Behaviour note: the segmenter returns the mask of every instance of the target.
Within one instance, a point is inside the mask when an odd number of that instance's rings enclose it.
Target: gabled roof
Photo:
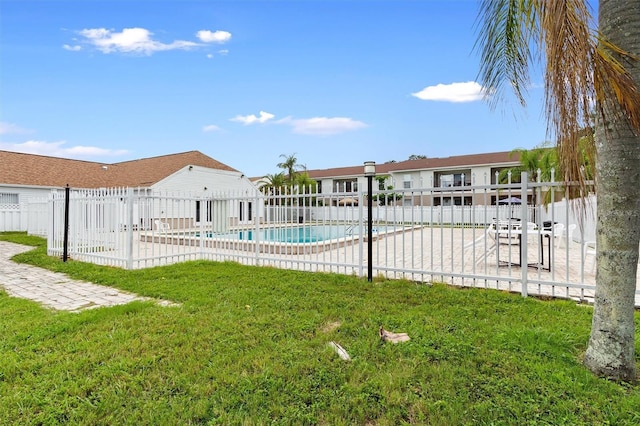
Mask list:
[[[395,172],[405,172],[423,170],[442,170],[493,165],[514,165],[518,164],[519,157],[517,153],[512,154],[510,151],[455,156],[440,158],[431,158],[412,160],[390,163],[376,164],[376,174],[380,175]],[[363,165],[357,166],[312,170],[307,170],[310,178],[317,179],[335,177],[360,176],[363,174]]]
[[[124,187],[149,187],[181,169],[189,165],[199,166],[212,169],[237,172],[238,171],[197,151],[191,151],[180,153],[110,164],[4,151],[0,151],[0,184],[53,187],[63,187],[67,185],[77,188]]]

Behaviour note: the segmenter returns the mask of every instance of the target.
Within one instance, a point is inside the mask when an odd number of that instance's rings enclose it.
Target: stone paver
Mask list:
[[[12,256],[33,249],[33,247],[26,246],[0,241],[0,286],[11,296],[33,300],[53,309],[76,312],[88,309],[125,304],[134,301],[156,300],[161,306],[175,306],[176,304],[168,301],[152,299],[125,292],[112,288],[91,283],[74,280],[63,274],[28,265],[16,263],[10,260]]]

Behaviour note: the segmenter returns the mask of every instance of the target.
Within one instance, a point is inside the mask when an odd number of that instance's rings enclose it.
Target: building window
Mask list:
[[[403,188],[405,189],[409,189],[412,187],[412,183],[411,176],[410,174],[405,174],[403,178]]]
[[[19,204],[19,194],[5,193],[0,193],[0,205],[17,204]]]
[[[213,201],[209,199],[206,203],[206,222],[212,222],[213,210]],[[195,219],[198,224],[201,220],[201,201],[197,200],[196,203],[196,217]]]
[[[456,173],[440,174],[438,175],[439,183],[439,187],[450,187],[471,186],[471,175],[470,171],[465,173]]]
[[[253,214],[252,209],[252,202],[247,202],[246,209],[246,214],[247,218],[245,220],[245,202],[241,201],[239,203],[239,219],[241,222],[246,220],[251,222]]]
[[[435,197],[433,200],[433,206],[460,206],[464,205],[468,206],[472,205],[472,197],[468,196],[462,197],[457,196],[455,197]]]
[[[343,180],[334,180],[334,192],[357,192],[358,190],[357,180],[355,179]]]

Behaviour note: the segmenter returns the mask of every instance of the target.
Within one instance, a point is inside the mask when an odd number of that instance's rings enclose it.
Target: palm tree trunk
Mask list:
[[[616,380],[636,381],[634,305],[640,236],[640,139],[618,107],[610,103],[600,102],[597,108],[604,113],[596,128],[597,164],[597,268],[595,300],[591,334],[583,364],[596,374]],[[634,55],[640,54],[640,15],[637,2],[625,0],[600,0],[599,28],[603,36],[622,49]],[[636,83],[640,84],[640,69],[636,63],[629,64],[624,61]]]

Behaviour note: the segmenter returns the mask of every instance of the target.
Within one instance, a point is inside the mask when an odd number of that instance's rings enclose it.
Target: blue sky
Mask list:
[[[546,126],[543,119],[541,81],[532,81],[526,111],[509,98],[504,107],[493,111],[481,97],[478,76],[478,55],[474,50],[478,1],[393,0],[255,1],[54,1],[4,0],[0,5],[0,149],[110,163],[192,150],[200,151],[253,177],[276,172],[281,154],[293,154],[309,169],[353,166],[371,159],[379,163],[404,160],[413,154],[440,157],[534,147],[546,141]]]

